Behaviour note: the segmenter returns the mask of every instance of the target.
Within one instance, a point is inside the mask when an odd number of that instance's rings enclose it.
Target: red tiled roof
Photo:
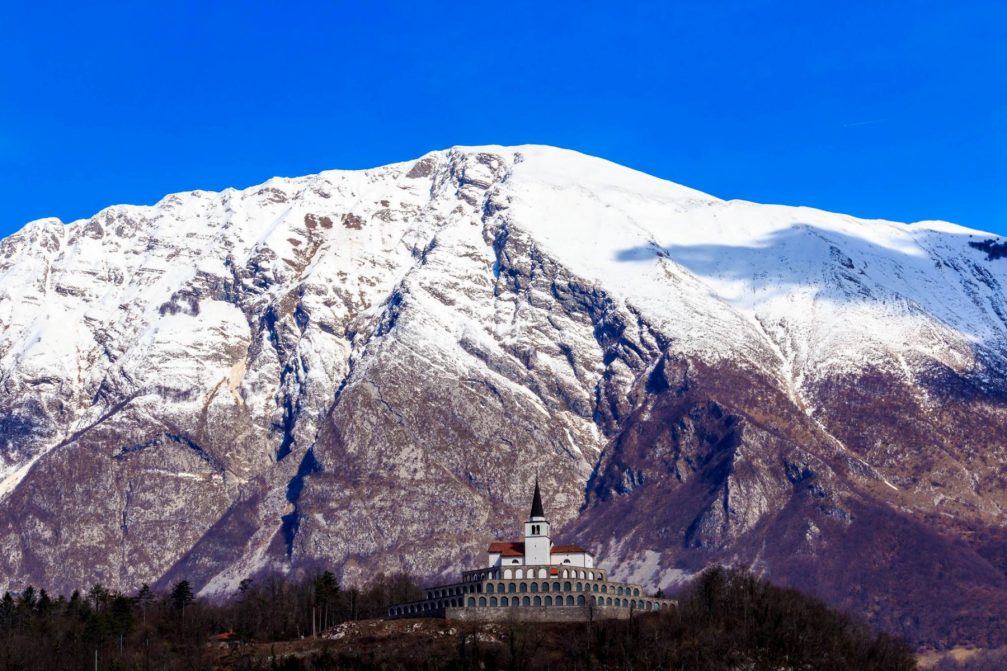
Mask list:
[[[524,542],[496,541],[490,543],[487,553],[498,553],[505,557],[520,557],[524,555]]]
[[[551,554],[568,553],[587,553],[587,551],[579,546],[572,544],[565,544],[563,545],[553,545],[551,549]]]
[[[505,557],[520,557],[524,556],[524,543],[511,541],[494,541],[489,544],[488,553],[498,553]],[[585,549],[577,545],[571,544],[557,544],[552,546],[551,551],[552,554],[563,554],[588,553]]]

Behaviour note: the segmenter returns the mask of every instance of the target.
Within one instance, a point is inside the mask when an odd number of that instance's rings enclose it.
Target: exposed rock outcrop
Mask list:
[[[727,202],[593,158],[544,147],[454,149],[374,170],[278,179],[244,190],[174,194],[151,207],[116,206],[78,223],[38,220],[0,243],[0,573],[10,589],[30,583],[64,591],[98,582],[121,588],[188,577],[208,595],[233,591],[241,579],[267,568],[294,571],[324,563],[352,580],[402,568],[431,578],[481,560],[484,541],[514,528],[538,473],[553,524],[600,555],[617,576],[668,588],[712,561],[745,565],[865,614],[890,629],[927,643],[1001,643],[1007,600],[1007,453],[1007,267],[997,238],[948,224],[864,221],[816,210]]]

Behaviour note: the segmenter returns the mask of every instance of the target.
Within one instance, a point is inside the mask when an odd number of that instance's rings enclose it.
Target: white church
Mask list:
[[[576,545],[553,544],[550,535],[550,524],[545,515],[538,483],[536,480],[530,515],[524,523],[524,541],[494,541],[489,544],[487,568],[463,572],[460,582],[425,589],[427,598],[419,601],[395,605],[388,610],[388,617],[440,617],[451,619],[482,621],[524,620],[529,621],[576,621],[598,619],[627,618],[638,612],[656,611],[674,606],[675,601],[648,595],[641,585],[608,581],[606,570],[597,568],[592,553]]]
[[[493,541],[488,548],[489,567],[520,565],[552,566],[556,565],[575,566],[585,568],[594,568],[594,558],[589,552],[575,545],[553,545],[550,536],[550,525],[544,514],[538,482],[536,480],[531,511],[528,521],[524,525],[524,542]]]

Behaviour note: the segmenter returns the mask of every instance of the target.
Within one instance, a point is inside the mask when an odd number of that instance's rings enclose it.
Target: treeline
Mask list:
[[[209,643],[214,635],[224,639],[272,641],[300,638],[347,620],[381,617],[390,604],[421,597],[422,593],[407,575],[379,576],[362,589],[342,589],[331,572],[322,572],[295,579],[274,575],[243,581],[234,596],[220,603],[195,598],[190,582],[182,580],[163,593],[155,593],[145,584],[133,594],[124,594],[96,585],[87,592],[53,598],[45,591],[29,587],[16,596],[7,592],[0,601],[0,671],[156,669],[160,671],[209,668]]]
[[[730,669],[804,669],[824,671],[857,669],[861,671],[908,671],[916,668],[915,654],[906,643],[887,634],[874,632],[866,623],[830,608],[819,600],[792,589],[780,588],[745,571],[716,568],[705,572],[681,595],[678,610],[660,614],[654,619],[615,623],[593,639],[593,644],[601,659],[625,659],[629,664],[625,668],[660,668],[696,671],[726,671]]]
[[[129,595],[94,587],[86,593],[55,598],[30,588],[16,596],[6,594],[0,602],[0,671],[120,669],[157,670],[228,668],[297,671],[332,669],[452,669],[519,670],[660,669],[698,671],[732,671],[736,669],[906,671],[917,668],[909,646],[794,590],[778,588],[743,571],[712,569],[699,576],[679,597],[678,608],[638,615],[630,620],[556,624],[511,623],[491,637],[477,625],[457,624],[452,636],[410,637],[408,623],[396,624],[390,639],[319,640],[317,646],[297,655],[262,654],[276,642],[303,638],[347,620],[382,617],[389,605],[422,597],[415,583],[406,576],[379,577],[362,589],[342,589],[332,574],[325,571],[298,579],[270,576],[242,582],[235,594],[223,604],[195,598],[189,582],[180,581],[161,594],[144,587]],[[240,641],[229,656],[220,654],[225,631]]]

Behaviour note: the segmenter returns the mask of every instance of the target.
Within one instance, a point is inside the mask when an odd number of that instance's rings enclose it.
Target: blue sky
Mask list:
[[[113,203],[152,203],[168,192],[253,185],[271,176],[380,165],[456,144],[548,143],[598,155],[726,198],[808,205],[865,216],[909,220],[941,218],[1007,235],[1007,3],[997,2],[614,2],[238,2],[179,0],[161,3],[6,3],[0,29],[0,232],[4,236],[37,217],[81,218]]]

